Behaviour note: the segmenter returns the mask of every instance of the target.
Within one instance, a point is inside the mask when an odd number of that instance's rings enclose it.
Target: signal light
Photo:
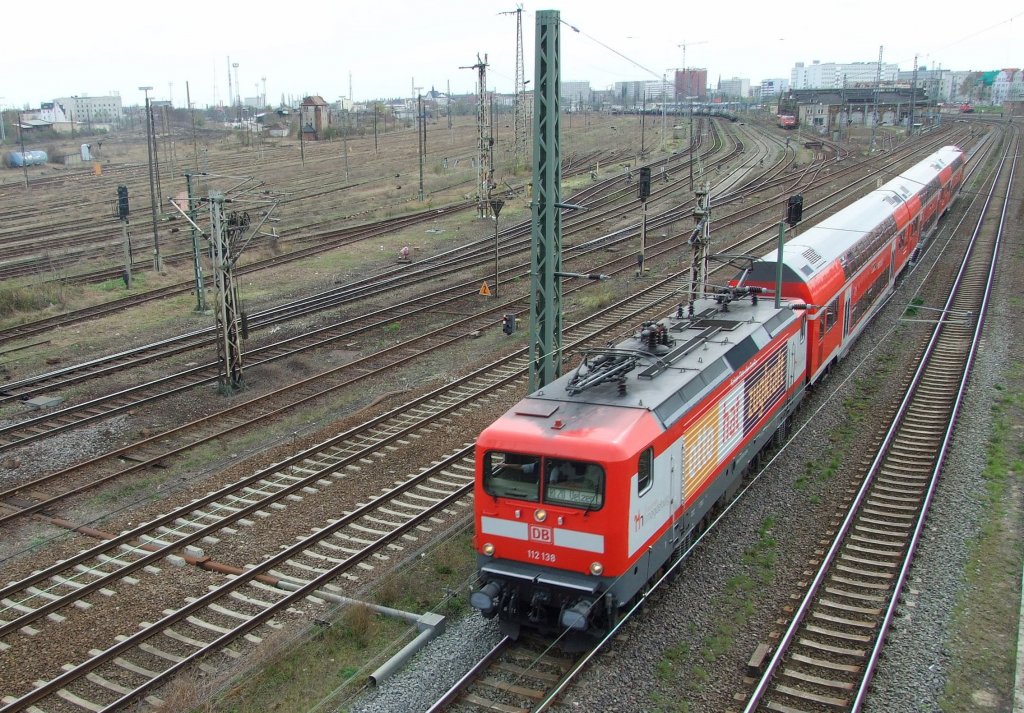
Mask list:
[[[129,213],[128,190],[127,186],[121,185],[117,187],[117,215],[120,220],[127,220]]]
[[[651,193],[651,173],[649,167],[641,167],[639,170],[639,199],[642,201],[646,201],[649,197]]]
[[[505,334],[510,335],[516,330],[516,318],[514,314],[505,314],[502,320],[502,329]]]
[[[802,195],[794,195],[789,197],[787,207],[786,221],[791,227],[802,220],[802,204],[803,202]]]

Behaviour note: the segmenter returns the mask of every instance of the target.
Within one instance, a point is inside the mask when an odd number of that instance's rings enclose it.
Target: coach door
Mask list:
[[[843,323],[843,340],[845,341],[849,334],[850,328],[850,302],[851,304],[850,288],[847,288],[844,298]]]

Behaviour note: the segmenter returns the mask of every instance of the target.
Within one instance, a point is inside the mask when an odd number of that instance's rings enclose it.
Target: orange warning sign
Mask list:
[[[484,281],[479,291],[479,295],[490,296],[491,292],[489,288],[488,283]]]

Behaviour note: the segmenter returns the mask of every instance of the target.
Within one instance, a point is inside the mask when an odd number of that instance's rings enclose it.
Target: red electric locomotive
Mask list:
[[[578,369],[528,396],[480,434],[476,445],[475,540],[479,561],[479,586],[471,593],[471,604],[487,617],[498,616],[504,632],[517,636],[522,626],[541,631],[598,634],[608,630],[645,585],[702,531],[718,503],[729,501],[740,486],[744,469],[776,433],[782,433],[808,386],[845,353],[909,260],[919,240],[947,206],[962,178],[962,153],[949,146],[789,243],[783,254],[783,302],[781,308],[758,296],[775,290],[776,252],[756,261],[728,287],[663,320],[646,324],[631,338],[611,348],[586,352]]]

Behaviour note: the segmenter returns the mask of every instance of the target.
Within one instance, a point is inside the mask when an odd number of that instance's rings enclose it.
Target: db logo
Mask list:
[[[547,527],[543,527],[535,525],[531,525],[529,531],[529,540],[549,544],[553,543],[553,532],[551,528]]]

